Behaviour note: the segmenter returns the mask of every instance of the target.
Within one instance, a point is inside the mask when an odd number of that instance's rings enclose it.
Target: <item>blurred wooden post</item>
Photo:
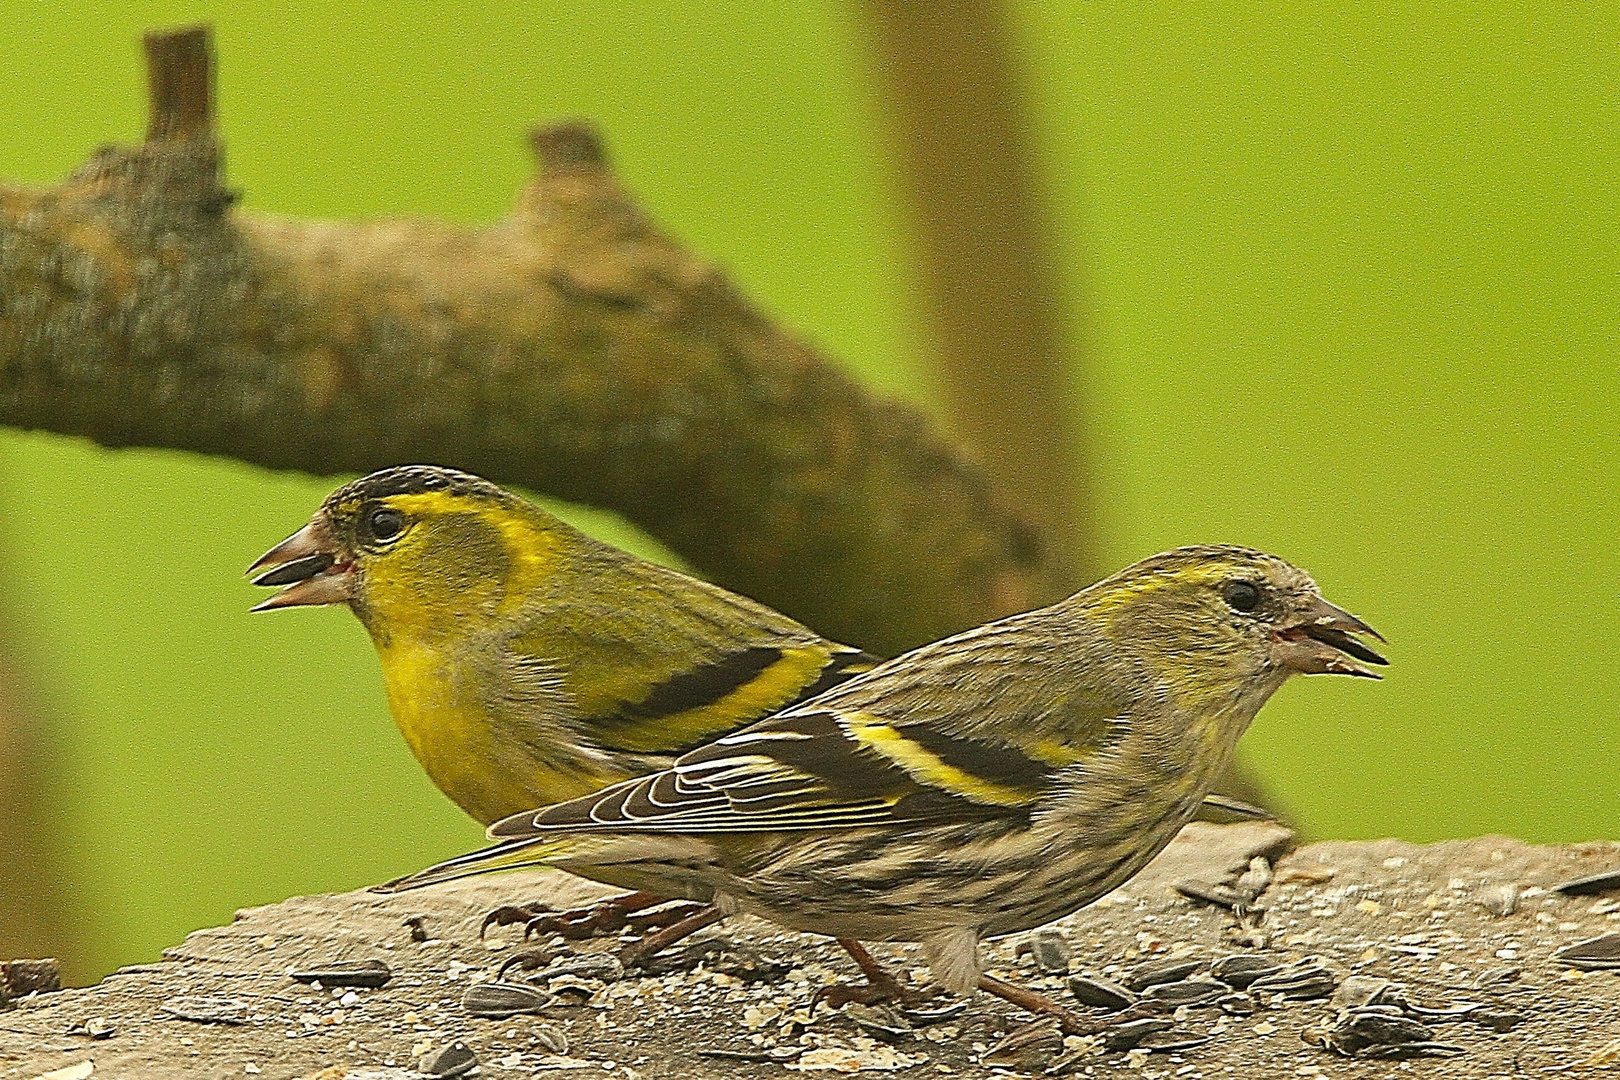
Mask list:
[[[996,0],[945,0],[924,5],[901,0],[865,0],[874,74],[884,93],[879,114],[889,127],[894,166],[919,251],[933,367],[949,410],[948,423],[967,440],[1019,509],[1044,528],[1069,589],[1088,582],[1102,573],[1089,480],[1087,434],[1075,390],[1084,385],[1084,359],[1073,328],[1079,298],[1065,295],[1052,224],[1043,202],[1034,153],[1035,140],[1019,77],[1012,12]]]

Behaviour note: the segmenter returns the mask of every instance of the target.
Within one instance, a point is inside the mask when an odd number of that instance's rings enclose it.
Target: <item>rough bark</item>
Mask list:
[[[1056,596],[1069,581],[1055,568],[1042,532],[1012,508],[983,470],[915,410],[871,397],[831,362],[752,307],[713,266],[665,236],[613,178],[598,139],[584,124],[565,124],[535,133],[540,168],[506,220],[476,230],[416,219],[357,223],[309,221],[232,210],[209,120],[210,52],[205,30],[148,37],[153,121],[143,146],[104,149],[56,188],[0,188],[0,424],[86,436],[106,446],[168,446],[319,474],[363,471],[405,461],[435,461],[625,514],[718,581],[779,607],[830,635],[889,653]]]

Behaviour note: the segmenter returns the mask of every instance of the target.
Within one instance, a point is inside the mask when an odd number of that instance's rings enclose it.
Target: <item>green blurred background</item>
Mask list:
[[[1091,433],[1104,566],[1184,542],[1227,541],[1270,548],[1312,570],[1328,595],[1386,633],[1394,666],[1384,684],[1309,679],[1286,687],[1244,744],[1254,769],[1317,836],[1437,838],[1500,831],[1544,841],[1620,836],[1620,677],[1603,632],[1620,598],[1620,356],[1620,7],[1425,4],[1324,12],[1318,4],[1147,6],[1067,0],[1014,8],[1047,196],[1086,362],[1074,381]],[[229,180],[252,210],[346,218],[414,212],[479,223],[501,216],[531,167],[521,134],[533,121],[584,114],[600,122],[622,176],[653,214],[772,312],[886,392],[929,403],[911,244],[895,197],[855,11],[837,3],[456,3],[50,3],[9,4],[0,31],[0,178],[51,184],[106,141],[138,142],[146,119],[140,32],[203,19],[215,25]],[[245,565],[301,523],[338,479],[291,476],[173,453],[100,450],[70,439],[0,432],[0,558],[12,623],[61,749],[50,788],[81,946],[67,968],[78,982],[139,960],[246,905],[368,884],[477,844],[481,831],[429,785],[388,720],[371,645],[349,613],[322,609],[249,617]],[[626,530],[599,513],[568,513],[617,539]]]

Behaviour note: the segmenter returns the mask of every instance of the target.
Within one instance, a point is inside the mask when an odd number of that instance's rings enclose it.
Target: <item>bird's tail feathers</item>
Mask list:
[[[372,887],[370,891],[381,893],[396,893],[471,876],[538,865],[548,865],[558,856],[565,855],[580,845],[576,841],[565,839],[541,839],[527,837],[504,841],[486,848],[450,859],[414,873]]]

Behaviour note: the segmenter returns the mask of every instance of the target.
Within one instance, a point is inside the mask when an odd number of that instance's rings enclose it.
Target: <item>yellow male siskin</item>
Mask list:
[[[596,541],[543,510],[481,478],[437,466],[406,466],[375,472],[332,493],[305,527],[254,563],[255,584],[288,586],[254,610],[345,602],[369,631],[381,660],[391,713],[416,757],[439,788],[470,815],[485,824],[541,804],[566,800],[667,765],[671,757],[829,687],[878,661],[857,649],[830,641],[761,604]]]
[[[1387,662],[1354,635],[1378,635],[1360,620],[1325,601],[1308,575],[1274,556],[1238,547],[1202,546],[1155,555],[1052,606],[986,625],[907,653],[795,707],[682,755],[670,769],[619,783],[592,795],[506,818],[489,829],[501,843],[395,883],[405,888],[492,869],[544,863],[592,878],[760,915],[786,927],[846,939],[919,941],[941,986],[959,994],[981,987],[1024,1006],[1068,1016],[1052,1002],[979,974],[978,940],[1027,929],[1073,912],[1129,879],[1189,821],[1259,708],[1293,673],[1373,674],[1354,661]]]

